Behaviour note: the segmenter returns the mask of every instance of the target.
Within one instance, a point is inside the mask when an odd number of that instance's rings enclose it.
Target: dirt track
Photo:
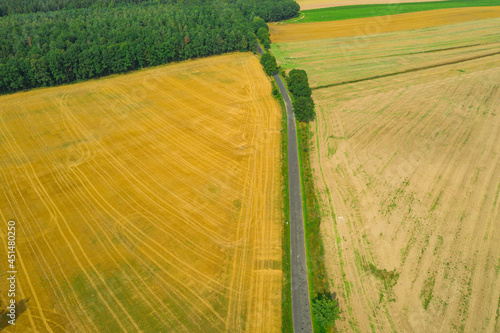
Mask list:
[[[280,130],[280,109],[270,94],[271,85],[255,56],[250,53],[237,53],[174,64],[98,80],[0,97],[0,218],[6,223],[10,218],[17,221],[19,300],[29,298],[27,311],[20,316],[15,327],[10,327],[5,331],[78,332],[279,332],[281,324],[281,218],[279,162]],[[6,260],[6,228],[1,228],[0,255]],[[1,279],[0,289],[6,291],[6,279]],[[6,303],[6,294],[2,292],[2,308]]]

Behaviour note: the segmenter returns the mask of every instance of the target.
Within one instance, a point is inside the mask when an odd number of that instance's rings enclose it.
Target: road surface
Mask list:
[[[294,333],[313,333],[312,325],[308,284],[307,266],[307,262],[305,246],[305,235],[301,192],[300,171],[298,155],[298,151],[296,127],[292,104],[287,90],[280,76],[275,72],[273,76],[279,88],[284,100],[287,112],[288,136],[288,158],[289,188],[290,232],[291,266],[292,310]],[[262,48],[258,45],[259,54],[263,53]]]

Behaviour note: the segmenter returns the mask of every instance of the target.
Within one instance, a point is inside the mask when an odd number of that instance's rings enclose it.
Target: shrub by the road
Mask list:
[[[319,332],[329,332],[333,329],[335,324],[335,320],[339,318],[340,310],[338,305],[338,301],[328,292],[319,295],[313,300],[312,305],[312,311],[315,320],[319,327]]]
[[[257,37],[266,49],[269,49],[271,41],[270,40],[269,28],[266,23],[263,19],[257,16],[253,18],[252,27],[252,28]]]
[[[289,73],[287,79],[287,83],[289,90],[293,97],[293,106],[296,119],[302,122],[307,122],[315,118],[314,103],[313,99],[311,97],[311,91],[308,80],[307,74],[304,70],[296,69],[292,69]]]
[[[314,108],[314,102],[311,97],[298,96],[293,99],[293,105],[295,116],[297,120],[303,122],[307,122],[314,119],[315,115]]]
[[[296,69],[292,69],[289,73],[287,79],[287,84],[290,91],[294,96],[311,97],[311,90],[309,86],[308,78],[307,74],[304,70]]]
[[[260,40],[265,48],[268,49],[270,48],[270,38],[268,30],[265,30],[267,29],[261,27],[261,28],[258,29],[257,34],[258,39]]]
[[[278,68],[278,66],[275,57],[268,52],[265,52],[261,57],[260,62],[262,65],[267,75],[271,76]]]

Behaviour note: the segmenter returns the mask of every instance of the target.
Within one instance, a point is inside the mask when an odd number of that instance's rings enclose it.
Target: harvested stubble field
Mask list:
[[[500,326],[500,97],[500,69],[499,18],[410,31],[367,36],[361,41],[354,37],[277,45],[283,61],[289,65],[306,69],[313,86],[329,86],[312,90],[318,113],[314,131],[316,148],[313,154],[316,182],[323,211],[322,230],[325,247],[327,268],[333,291],[338,293],[343,319],[336,322],[339,331],[370,332],[500,332]],[[399,72],[404,73],[367,80],[361,79]],[[347,84],[331,85],[356,79],[361,81]]]
[[[469,21],[500,17],[500,6],[494,6],[490,7],[454,8],[432,10],[391,15],[358,18],[335,21],[306,23],[288,24],[273,23],[269,25],[272,43],[279,43],[303,41],[307,41],[317,39],[328,39],[337,37],[354,36],[364,36],[378,33],[402,31],[413,29],[418,29]]]
[[[500,0],[458,0],[428,1],[410,1],[374,0],[373,3],[361,3],[365,0],[362,0],[349,2],[342,6],[330,6],[306,10],[303,8],[298,17],[280,22],[279,24],[297,23],[322,22],[351,19],[408,13],[442,9],[476,7],[483,7],[500,6]]]
[[[391,4],[412,3],[421,2],[442,1],[446,0],[326,0],[298,0],[301,10],[307,10],[325,8],[344,6],[362,5],[383,4]]]
[[[80,332],[160,332],[278,332],[281,324],[281,239],[279,181],[280,108],[270,95],[271,86],[256,57],[249,53],[238,53],[182,63],[84,83],[0,97],[0,216],[3,221],[14,219],[17,223],[17,274],[18,301],[27,300],[27,309],[7,331]],[[2,228],[0,254],[6,260],[6,228]],[[6,291],[7,279],[1,278],[1,289]],[[7,299],[1,299],[4,310]]]

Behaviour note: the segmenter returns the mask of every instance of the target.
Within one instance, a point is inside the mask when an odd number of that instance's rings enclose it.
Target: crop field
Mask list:
[[[349,37],[278,44],[273,50],[285,66],[305,69],[309,75],[317,112],[314,135],[315,147],[312,163],[323,216],[321,228],[326,254],[326,262],[332,292],[337,292],[343,317],[336,324],[339,331],[368,332],[500,332],[500,177],[500,46],[498,42],[500,19],[489,19],[422,29],[358,37]]]
[[[500,6],[487,7],[458,8],[431,10],[429,11],[361,18],[348,19],[339,21],[293,24],[284,24],[274,23],[269,25],[272,43],[281,43],[303,41],[307,41],[317,39],[327,39],[336,37],[359,36],[388,32],[405,31],[405,30],[427,28],[437,26],[484,19],[500,17]]]
[[[315,9],[336,7],[349,6],[362,5],[385,4],[393,4],[410,3],[421,2],[442,1],[446,0],[299,0],[298,2],[300,6],[301,10],[310,10]]]
[[[336,0],[325,2],[322,0],[305,0],[306,2],[311,1],[310,5],[304,5],[299,1],[302,10],[298,17],[287,20],[281,23],[298,23],[321,22],[359,18],[398,14],[417,12],[441,9],[471,7],[500,6],[500,0],[434,0],[429,1],[425,0],[420,1],[418,0],[356,0],[352,1],[344,0]]]
[[[271,85],[256,57],[250,53],[237,53],[175,64],[89,82],[10,95],[0,97],[0,218],[4,221],[15,220],[17,248],[17,326],[7,325],[3,314],[0,330],[22,332],[243,332],[279,332],[281,323],[281,272],[280,129],[281,110],[271,95]],[[1,257],[7,262],[7,227],[1,230]],[[4,270],[0,284],[2,290],[8,289]],[[7,300],[2,299],[1,306],[4,312]]]

